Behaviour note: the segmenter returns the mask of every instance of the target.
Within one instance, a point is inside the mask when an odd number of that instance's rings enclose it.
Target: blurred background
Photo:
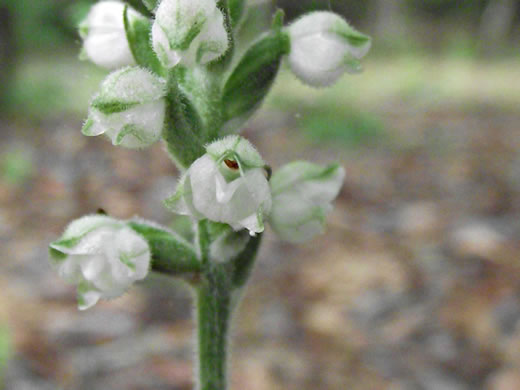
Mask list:
[[[364,62],[363,74],[343,77],[332,89],[315,90],[301,85],[285,67],[266,104],[245,129],[244,135],[253,141],[274,168],[301,157],[322,163],[340,160],[348,174],[330,221],[327,234],[299,247],[282,243],[268,230],[252,280],[235,321],[232,389],[243,390],[358,390],[520,390],[520,1],[514,0],[299,0],[277,0],[290,20],[313,9],[330,9],[345,15],[354,26],[373,37],[374,46]],[[177,174],[160,144],[140,152],[113,147],[104,139],[82,137],[80,130],[91,97],[107,72],[78,59],[81,44],[75,27],[88,11],[91,1],[53,0],[0,0],[0,388],[7,390],[100,390],[191,389],[192,347],[190,297],[182,286],[159,276],[150,277],[121,298],[80,313],[76,308],[75,292],[51,270],[47,257],[47,244],[61,234],[66,222],[102,207],[111,215],[125,219],[135,215],[183,227],[160,203],[173,189]],[[267,27],[274,3],[251,1],[252,11],[240,34],[244,42]]]

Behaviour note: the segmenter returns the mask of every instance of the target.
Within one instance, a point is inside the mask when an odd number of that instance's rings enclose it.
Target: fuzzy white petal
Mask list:
[[[166,81],[156,76],[149,71],[139,67],[127,67],[111,73],[110,73],[101,84],[101,96],[103,100],[112,101],[117,101],[123,103],[144,103],[160,99],[166,94]]]
[[[248,142],[235,137],[228,137],[207,147],[208,153],[195,161],[189,169],[182,182],[181,192],[177,192],[167,203],[171,209],[186,212],[198,219],[206,218],[213,221],[229,224],[235,230],[247,229],[254,234],[263,231],[262,217],[269,213],[272,204],[270,187],[265,175],[263,160]],[[237,157],[242,168],[229,168],[223,161],[228,155]],[[243,155],[238,153],[243,148]],[[257,168],[254,164],[262,166]]]
[[[60,276],[70,282],[78,285],[78,291],[80,307],[83,310],[95,304],[99,298],[111,298],[119,296],[131,286],[135,281],[143,279],[147,274],[150,268],[151,254],[147,241],[141,236],[121,222],[108,217],[99,216],[87,216],[72,223],[66,231],[68,235],[51,246],[65,257],[56,262]],[[80,236],[70,236],[75,233]]]
[[[216,198],[218,203],[225,203],[229,202],[235,193],[242,183],[240,179],[235,180],[228,184],[221,174],[215,174],[216,192]]]
[[[318,33],[314,35],[298,39],[293,43],[289,57],[289,63],[294,74],[303,81],[313,86],[326,86],[332,84],[336,81],[344,74],[345,70],[343,62],[348,50],[343,43],[338,39],[326,33]]]
[[[235,225],[241,221],[247,219],[256,214],[261,207],[267,213],[271,206],[270,191],[268,183],[261,169],[257,168],[249,170],[243,175],[227,184],[215,162],[210,156],[205,155],[194,162],[189,171],[193,196],[193,205],[202,215],[211,220]],[[217,183],[225,183],[218,186]]]
[[[139,68],[125,68],[111,74],[103,82],[100,93],[94,98],[89,111],[89,121],[83,131],[84,135],[91,136],[103,134],[110,138],[114,145],[119,145],[129,148],[140,148],[148,146],[160,139],[165,120],[166,102],[164,98],[166,91],[166,86],[164,80],[153,75],[147,70]],[[120,108],[107,111],[104,106],[116,106],[120,104]]]
[[[273,195],[273,203],[271,213],[269,217],[271,226],[282,239],[293,242],[300,242],[305,241],[324,231],[325,219],[332,209],[332,201],[337,197],[343,182],[345,173],[343,168],[336,166],[322,167],[318,165],[299,161],[286,165],[274,174],[271,183]]]
[[[299,19],[289,26],[288,30],[291,41],[291,50],[288,57],[291,70],[302,82],[315,87],[322,87],[330,85],[336,81],[346,72],[354,73],[360,70],[358,60],[368,53],[371,43],[370,38],[353,30],[346,21],[338,15],[327,11],[318,11],[310,13]]]
[[[81,262],[81,268],[82,274],[85,279],[89,281],[95,280],[103,270],[105,266],[105,261],[102,255],[95,255],[93,256],[88,256],[85,260]]]
[[[78,283],[82,279],[80,263],[77,258],[71,257],[69,256],[67,259],[59,264],[58,271],[59,276],[69,283],[74,284]]]
[[[152,29],[152,44],[155,51],[162,64],[167,68],[171,68],[182,62],[185,66],[192,67],[196,64],[205,64],[221,56],[227,49],[229,44],[224,24],[224,19],[221,12],[216,6],[215,0],[162,0],[156,11],[156,17]]]
[[[75,237],[81,236],[99,227],[113,226],[116,227],[120,225],[119,221],[107,216],[97,214],[93,214],[84,216],[70,223],[66,228],[62,237],[62,239],[67,239]]]
[[[111,69],[136,64],[128,43],[124,26],[123,15],[125,4],[118,1],[101,1],[92,7],[86,19],[82,24],[83,28],[87,31],[84,40],[84,49],[87,56],[91,61],[100,66]],[[141,16],[137,12],[130,8],[128,12],[130,20]]]
[[[171,68],[177,65],[181,61],[181,57],[179,51],[170,49],[170,44],[166,35],[162,27],[158,23],[154,23],[152,27],[152,43],[154,50],[162,64],[167,68]]]

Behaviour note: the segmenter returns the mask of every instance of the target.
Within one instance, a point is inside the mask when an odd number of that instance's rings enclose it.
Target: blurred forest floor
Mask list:
[[[262,110],[249,124],[244,134],[275,169],[298,157],[325,163],[339,159],[347,171],[346,181],[329,222],[328,233],[300,247],[282,243],[268,231],[254,274],[235,321],[232,389],[249,390],[384,390],[520,390],[520,131],[520,58],[481,62],[461,57],[409,57],[395,59],[371,58],[362,76],[346,76],[331,90],[314,90],[302,86],[286,71]],[[169,225],[174,217],[160,203],[174,189],[177,174],[160,144],[140,152],[115,148],[104,139],[83,137],[80,132],[89,99],[104,75],[75,58],[57,56],[53,59],[26,61],[20,69],[10,112],[0,118],[0,238],[2,245],[0,272],[0,371],[6,390],[46,389],[100,390],[191,389],[192,346],[190,298],[184,287],[156,275],[117,300],[101,303],[87,312],[77,312],[73,288],[64,284],[51,269],[47,257],[47,244],[58,236],[69,221],[101,207],[114,216],[126,219],[136,214]]]

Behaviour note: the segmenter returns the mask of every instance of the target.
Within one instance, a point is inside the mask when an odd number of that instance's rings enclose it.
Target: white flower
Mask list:
[[[340,16],[331,12],[323,11],[308,13],[288,27],[291,43],[291,50],[289,56],[289,64],[294,74],[303,82],[309,85],[317,87],[327,86],[335,82],[346,72],[356,73],[361,70],[359,60],[366,55],[371,45],[371,41],[369,37],[356,31]]]
[[[181,180],[174,195],[166,201],[166,205],[176,213],[190,215],[197,219],[207,219],[228,224],[235,230],[247,228],[252,236],[264,230],[263,219],[269,213],[271,206],[271,197],[269,185],[265,173],[265,163],[251,144],[246,140],[238,136],[230,136],[209,145],[206,154],[195,161],[188,170]]]
[[[153,47],[161,63],[168,68],[172,68],[180,62],[187,66],[192,66],[196,63],[205,64],[219,57],[225,53],[229,44],[222,13],[216,6],[216,0],[162,0],[156,11],[156,17],[152,27],[152,41]]]
[[[106,78],[102,84],[100,93],[93,98],[89,111],[89,117],[82,130],[83,134],[90,136],[105,134],[111,139],[113,144],[133,148],[139,148],[149,146],[160,138],[164,122],[166,102],[164,98],[166,91],[166,85],[164,80],[155,76],[147,70],[136,67],[128,67],[112,73]]]
[[[80,25],[80,34],[84,41],[84,53],[93,63],[106,68],[112,69],[135,64],[135,61],[129,46],[125,30],[123,13],[124,13],[125,4],[118,1],[101,1],[93,6],[85,20]],[[128,10],[128,17],[130,21],[135,19],[144,17],[130,7]]]
[[[96,215],[82,217],[69,225],[60,239],[50,245],[50,251],[52,263],[57,269],[60,276],[70,283],[77,285],[79,310],[84,310],[94,305],[101,298],[113,298],[122,295],[134,281],[143,279],[147,275],[150,265],[151,256],[149,247],[145,239],[128,227],[122,222],[106,216]]]
[[[283,167],[274,174],[271,180],[273,202],[269,221],[273,229],[282,239],[293,242],[303,242],[322,232],[324,228],[326,216],[332,209],[332,202],[338,194],[343,182],[345,173],[343,168],[336,165],[332,165],[324,167],[304,161],[296,161]]]

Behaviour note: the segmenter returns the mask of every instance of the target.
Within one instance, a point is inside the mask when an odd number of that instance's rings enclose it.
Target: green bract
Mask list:
[[[288,34],[278,31],[266,35],[252,45],[244,55],[225,84],[223,95],[225,117],[228,122],[225,127],[234,130],[239,127],[257,110],[271,88],[279,69],[282,57],[288,53],[290,48]]]
[[[136,18],[132,19],[131,14],[131,9],[127,6],[124,11],[124,26],[129,47],[137,65],[148,68],[157,74],[162,75],[164,71],[151,45],[150,37],[152,22],[146,18]]]

